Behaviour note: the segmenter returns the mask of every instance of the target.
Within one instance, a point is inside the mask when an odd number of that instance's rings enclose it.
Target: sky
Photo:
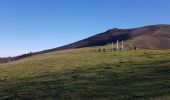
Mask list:
[[[34,52],[43,50],[57,47],[71,43],[105,31],[112,28],[131,28],[144,26],[148,25],[159,24],[170,24],[170,0],[0,0],[0,57],[16,56],[17,55],[30,52]]]

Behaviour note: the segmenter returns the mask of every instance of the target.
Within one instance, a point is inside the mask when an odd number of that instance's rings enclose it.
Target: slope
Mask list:
[[[97,46],[101,46],[105,45],[109,43],[116,43],[117,40],[121,41],[123,40],[129,43],[129,47],[136,47],[142,49],[170,49],[170,25],[161,24],[159,25],[154,25],[146,26],[138,28],[128,29],[116,29],[118,28],[111,29],[107,31],[93,36],[83,40],[81,40],[77,42],[60,47],[46,50],[43,51],[25,54],[19,56],[7,58],[0,58],[0,63],[4,63],[21,59],[35,55],[52,52],[62,50],[78,48],[89,47]]]
[[[170,50],[144,50],[130,51],[108,52],[103,52],[99,53],[91,52],[91,50],[105,47],[94,47],[92,48],[70,49],[71,50],[57,51],[53,52],[39,55],[35,55],[31,57],[16,61],[0,65],[0,99],[3,100],[9,99],[12,100],[30,100],[34,99],[67,100],[128,100],[159,99],[166,100],[170,99]]]
[[[111,29],[105,32],[101,33],[98,34],[83,40],[81,40],[77,42],[70,44],[57,48],[47,50],[40,52],[36,52],[39,53],[43,53],[50,52],[58,50],[70,49],[75,48],[89,47],[96,46],[102,46],[112,42],[115,43],[116,43],[117,40],[122,41],[122,40],[127,41],[134,46],[135,46],[141,49],[170,49],[170,25],[163,24],[159,24],[157,25],[153,25],[136,28],[128,29],[116,29],[118,28]]]

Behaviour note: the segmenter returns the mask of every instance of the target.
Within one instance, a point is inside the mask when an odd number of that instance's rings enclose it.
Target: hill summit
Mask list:
[[[140,49],[170,49],[170,25],[166,24],[159,24],[157,25],[151,25],[137,28],[127,29],[120,29],[116,28],[110,29],[105,32],[101,33],[98,34],[87,38],[67,45],[51,49],[45,50],[43,51],[26,54],[21,55],[21,56],[6,58],[0,58],[0,63],[2,63],[20,59],[25,58],[30,56],[35,55],[52,52],[60,50],[71,49],[87,47],[100,46],[107,45],[105,44],[112,43],[116,43],[117,40],[122,41],[126,41],[129,45],[134,47],[134,46]]]
[[[50,52],[58,50],[70,49],[86,47],[98,46],[102,46],[112,42],[115,43],[116,43],[117,40],[122,41],[126,41],[133,46],[136,46],[137,48],[146,49],[170,49],[170,25],[166,24],[159,24],[157,25],[151,25],[137,28],[127,29],[119,29],[115,28],[107,30],[106,32],[100,33],[96,35],[90,37],[79,41],[74,43],[70,44],[60,47],[43,51],[41,53],[46,52]],[[39,53],[41,52],[37,52]]]

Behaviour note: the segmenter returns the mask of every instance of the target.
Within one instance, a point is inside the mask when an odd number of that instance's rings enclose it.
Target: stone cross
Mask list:
[[[119,48],[119,41],[117,39],[117,51]]]
[[[123,51],[124,47],[124,41],[122,39],[122,46],[121,48]]]

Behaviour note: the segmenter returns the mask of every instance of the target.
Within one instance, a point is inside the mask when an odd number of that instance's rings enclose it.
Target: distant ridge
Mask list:
[[[68,49],[82,48],[85,47],[100,46],[105,45],[112,42],[115,43],[116,43],[117,40],[122,41],[122,40],[126,41],[133,46],[136,46],[137,48],[146,49],[170,49],[170,25],[166,24],[160,24],[156,25],[151,25],[137,28],[127,29],[118,29],[116,28],[107,30],[106,32],[100,33],[96,35],[90,37],[79,41],[74,43],[63,46],[56,48],[46,50],[29,54],[25,54],[20,56],[8,58],[0,58],[0,63],[7,62],[20,59],[34,55],[46,53],[56,51]]]

